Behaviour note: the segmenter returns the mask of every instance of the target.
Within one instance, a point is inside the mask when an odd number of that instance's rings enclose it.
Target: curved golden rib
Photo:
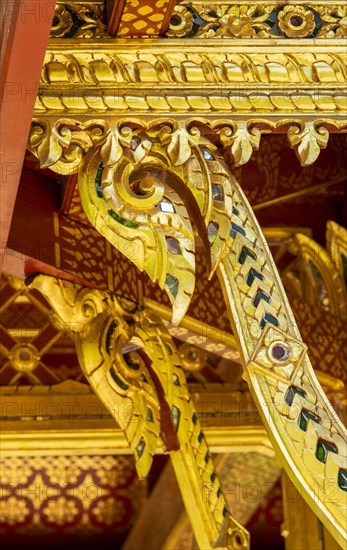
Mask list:
[[[81,368],[96,393],[124,431],[135,458],[138,475],[143,476],[148,474],[157,445],[160,438],[165,449],[170,455],[185,505],[199,548],[206,550],[214,548],[240,550],[249,549],[249,536],[246,530],[230,515],[196,411],[189,395],[179,355],[169,334],[159,319],[151,311],[138,309],[133,302],[106,292],[82,287],[71,282],[61,280],[45,275],[36,275],[30,280],[30,286],[39,290],[46,298],[61,321],[75,333],[76,349]],[[130,342],[134,348],[125,358],[122,353],[122,346]]]
[[[337,270],[344,281],[345,289],[347,292],[347,229],[343,227],[332,221],[328,221],[327,224],[326,238],[327,244],[327,249],[334,264]]]
[[[313,302],[317,303],[324,309],[329,310],[333,315],[340,316],[347,321],[346,294],[346,289],[344,284],[342,263],[344,254],[336,248],[337,240],[332,240],[331,222],[328,228],[327,234],[331,239],[328,240],[331,250],[331,255],[314,240],[303,234],[299,233],[294,236],[294,241],[306,275],[306,280],[311,290],[309,293],[313,298]],[[335,268],[337,264],[339,269]],[[336,223],[334,226],[339,227]]]
[[[249,548],[249,536],[247,532],[229,513],[225,498],[223,494],[203,432],[198,416],[186,385],[185,376],[181,366],[181,360],[170,335],[158,317],[148,310],[144,310],[141,314],[134,333],[141,340],[143,347],[143,352],[150,360],[153,378],[157,377],[164,394],[165,402],[169,407],[174,430],[177,435],[178,447],[167,445],[185,506],[199,548],[204,549],[221,547],[236,550]]]
[[[107,292],[86,288],[74,283],[40,274],[29,279],[31,288],[36,288],[44,295],[62,323],[73,333],[79,362],[82,370],[95,392],[125,433],[131,449],[135,456],[137,471],[141,478],[148,474],[157,445],[160,430],[159,397],[146,365],[141,363],[134,368],[133,364],[126,363],[122,353],[122,345],[129,342],[134,334],[134,317],[137,311],[136,305],[128,300],[114,297]]]
[[[254,399],[262,415],[265,426],[281,461],[291,479],[299,483],[304,497],[341,546],[345,545],[346,535],[345,515],[347,502],[346,483],[347,472],[346,455],[346,431],[329,403],[315,376],[275,265],[264,237],[248,202],[236,181],[230,173],[232,187],[233,217],[227,247],[218,267],[218,276],[223,289],[233,327],[239,341],[245,369],[244,375],[248,382]],[[218,170],[227,170],[220,156]],[[211,170],[217,169],[211,164]]]

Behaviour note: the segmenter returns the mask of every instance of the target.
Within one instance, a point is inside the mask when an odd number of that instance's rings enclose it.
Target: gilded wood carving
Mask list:
[[[218,274],[243,362],[245,377],[280,460],[294,482],[299,482],[306,500],[341,545],[345,542],[346,476],[346,433],[315,377],[271,255],[257,221],[229,166],[244,165],[258,148],[262,133],[285,133],[303,167],[313,163],[326,146],[331,132],[346,132],[346,59],[344,43],[345,9],[341,2],[269,2],[259,5],[251,1],[212,3],[190,0],[177,5],[166,38],[155,40],[112,40],[106,36],[99,3],[89,12],[82,1],[79,6],[59,3],[51,41],[45,58],[29,146],[42,165],[64,174],[78,173],[81,202],[91,224],[115,247],[165,290],[172,304],[174,323],[179,323],[187,311],[194,290],[196,274],[195,237],[203,242],[209,274]],[[192,408],[178,356],[168,336],[156,319],[125,299],[40,275],[31,284],[41,289],[66,324],[73,320],[80,363],[96,392],[113,413],[127,435],[141,475],[147,474],[159,437],[163,438],[174,466],[199,547],[247,548],[247,533],[229,517],[198,420]],[[125,360],[121,345],[131,339],[139,348]],[[335,249],[341,250],[341,237],[328,240]],[[340,253],[337,267],[341,280],[344,261]],[[202,498],[204,482],[209,486],[207,499]],[[124,403],[132,405],[130,418],[125,412]],[[94,40],[76,42],[74,35]],[[284,38],[301,38],[300,44]],[[272,39],[281,41],[281,51]]]
[[[179,355],[171,338],[159,319],[147,309],[140,308],[132,301],[101,291],[88,289],[67,281],[62,281],[46,275],[37,275],[29,280],[30,287],[39,289],[49,302],[63,324],[75,333],[76,348],[81,368],[96,393],[124,431],[135,458],[137,470],[140,477],[148,475],[159,439],[170,455],[194,534],[200,548],[228,548],[238,550],[249,547],[248,533],[231,517],[219,483],[200,423],[188,391]],[[130,341],[136,348],[124,357],[122,347]]]
[[[170,121],[153,121],[147,125],[130,120],[108,132],[101,129],[91,135],[95,143],[84,157],[79,175],[81,201],[91,223],[117,248],[164,287],[173,305],[173,319],[177,324],[184,315],[194,288],[194,233],[190,224],[191,220],[204,245],[209,270],[218,274],[244,364],[244,374],[272,441],[285,468],[294,481],[298,481],[308,502],[341,545],[345,537],[344,510],[346,503],[346,433],[319,385],[311,366],[274,263],[251,208],[221,155],[217,145],[224,140],[230,150],[229,138],[234,128],[221,124],[211,127],[191,121],[183,128]]]
[[[285,40],[280,52],[277,47],[266,41],[234,40],[220,38],[209,42],[204,39],[184,40],[168,40],[160,39],[146,40],[134,39],[130,42],[120,39],[113,41],[94,40],[90,42],[79,42],[73,39],[52,40],[46,53],[35,110],[36,115],[43,113],[66,115],[84,114],[97,118],[99,113],[105,115],[130,113],[141,114],[184,114],[185,118],[190,113],[221,115],[231,113],[246,116],[262,114],[292,116],[298,112],[306,117],[324,112],[333,113],[338,117],[344,117],[346,108],[346,56],[343,42],[322,40],[314,44],[308,40],[304,48]]]

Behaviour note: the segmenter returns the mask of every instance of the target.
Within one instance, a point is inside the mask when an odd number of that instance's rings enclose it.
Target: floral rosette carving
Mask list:
[[[343,38],[347,36],[347,6],[345,5],[343,6],[321,6],[317,7],[317,12],[324,23],[322,28],[317,35],[317,38]]]
[[[166,36],[170,38],[173,37],[177,38],[186,36],[193,28],[193,19],[192,14],[186,7],[182,6],[176,6],[174,13],[171,18],[169,28],[167,32],[166,31]]]
[[[271,11],[271,8],[262,6],[256,6],[242,5],[240,6],[232,6],[227,13],[220,12],[220,28],[215,31],[215,25],[210,25],[205,37],[218,37],[220,36],[242,38],[252,38],[258,35],[261,37],[269,37],[269,27],[264,23]]]
[[[307,37],[315,30],[315,21],[314,14],[311,10],[307,9],[303,6],[290,5],[286,5],[283,10],[279,12],[277,21],[280,31],[288,38],[302,38]]]

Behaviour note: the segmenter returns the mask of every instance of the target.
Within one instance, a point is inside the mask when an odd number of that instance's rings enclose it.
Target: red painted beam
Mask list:
[[[51,24],[54,12],[55,0],[2,0],[0,4],[1,30],[2,35],[1,54],[0,121],[0,197],[1,211],[0,240],[1,250],[0,267],[2,271],[2,262],[3,252],[6,246],[20,177],[25,154],[27,141],[37,93],[44,56],[48,41]]]

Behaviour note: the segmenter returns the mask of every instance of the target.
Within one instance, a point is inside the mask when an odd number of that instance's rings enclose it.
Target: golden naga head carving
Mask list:
[[[179,128],[175,122],[151,124],[148,128],[134,124],[120,125],[109,133],[103,145],[92,147],[87,154],[80,171],[79,186],[83,208],[94,227],[141,270],[145,270],[151,279],[165,289],[173,306],[173,322],[178,324],[186,312],[194,290],[195,280],[195,235],[199,236],[204,245],[208,269],[212,275],[222,255],[230,229],[232,207],[230,174],[215,146],[202,137],[198,127]],[[190,222],[194,221],[195,233]]]

